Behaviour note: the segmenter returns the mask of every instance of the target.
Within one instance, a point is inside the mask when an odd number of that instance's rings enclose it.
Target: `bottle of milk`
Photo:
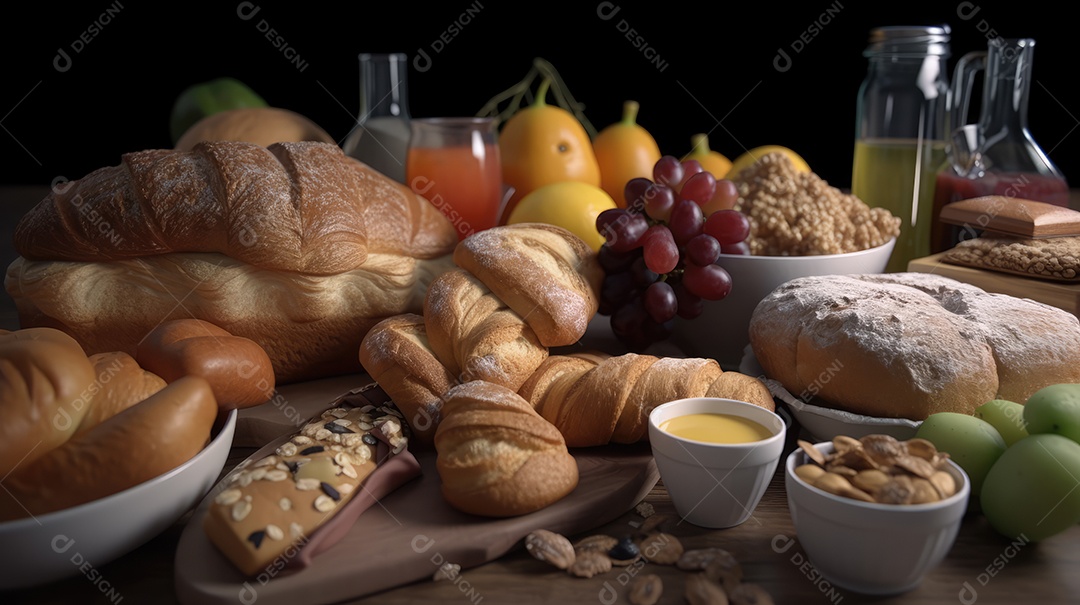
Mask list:
[[[391,53],[385,54],[363,53],[359,55],[360,67],[360,104],[356,123],[342,146],[345,153],[363,162],[378,171],[401,183],[405,182],[405,165],[410,134],[407,79],[408,65],[405,53]]]

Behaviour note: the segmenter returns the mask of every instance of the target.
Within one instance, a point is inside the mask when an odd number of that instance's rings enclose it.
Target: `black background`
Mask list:
[[[708,132],[713,148],[732,158],[755,145],[784,144],[802,155],[817,173],[837,187],[849,187],[857,89],[867,69],[863,54],[869,29],[877,25],[948,24],[953,28],[951,68],[962,53],[986,48],[989,35],[1037,39],[1029,120],[1033,136],[1072,183],[1080,185],[1080,97],[1075,80],[1076,22],[1048,2],[858,2],[846,0],[783,4],[775,2],[544,2],[450,1],[431,7],[409,2],[296,3],[286,6],[256,1],[241,12],[259,11],[249,21],[239,17],[239,2],[158,4],[94,0],[69,9],[38,3],[7,15],[3,44],[5,82],[0,95],[0,184],[48,184],[57,177],[75,179],[98,167],[117,164],[123,152],[171,146],[167,125],[173,101],[186,86],[228,74],[247,83],[271,104],[306,114],[342,142],[355,122],[359,97],[358,54],[362,52],[406,52],[412,59],[422,49],[431,59],[428,70],[409,69],[409,100],[412,116],[475,115],[490,98],[524,78],[536,56],[552,62],[597,129],[617,120],[625,99],[641,102],[639,122],[653,133],[663,152],[679,156],[688,150],[693,133]],[[259,29],[264,20],[307,65],[301,72]],[[667,67],[660,71],[620,30],[631,28]],[[120,11],[76,53],[72,47],[111,8]],[[53,62],[61,48],[72,58],[69,70],[57,71]],[[785,72],[773,68],[780,48],[793,60]]]

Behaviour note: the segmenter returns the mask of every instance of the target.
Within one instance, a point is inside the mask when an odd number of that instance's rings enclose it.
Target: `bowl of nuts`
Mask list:
[[[971,483],[961,467],[926,439],[914,438],[902,441],[881,433],[856,438],[840,435],[830,441],[813,444],[803,441],[786,459],[785,480],[789,509],[798,537],[810,563],[834,585],[864,594],[889,595],[906,592],[919,586],[926,574],[940,563],[952,547],[968,505]]]
[[[722,253],[716,262],[731,276],[732,290],[721,300],[703,302],[700,319],[675,324],[672,341],[689,355],[713,357],[726,369],[738,366],[749,343],[749,321],[758,303],[780,285],[798,277],[835,274],[882,273],[886,268],[899,234],[900,219],[883,208],[870,207],[863,201],[832,186],[815,174],[798,170],[784,153],[769,153],[739,174],[728,177],[736,183],[739,195],[735,208],[747,215],[751,230],[741,254]]]

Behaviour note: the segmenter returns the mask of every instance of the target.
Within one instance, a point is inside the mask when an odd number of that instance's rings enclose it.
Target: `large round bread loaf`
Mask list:
[[[920,273],[894,273],[890,274],[813,276],[795,279],[780,286],[758,304],[750,322],[749,335],[754,354],[767,376],[776,380],[799,399],[870,416],[922,419],[933,413],[947,411],[970,413],[987,401],[998,397],[1023,403],[1035,390],[1054,383],[1080,382],[1080,321],[1068,312],[1032,300],[997,294],[945,277]]]

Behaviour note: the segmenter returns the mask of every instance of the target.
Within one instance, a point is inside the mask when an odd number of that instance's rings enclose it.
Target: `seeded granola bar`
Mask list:
[[[392,456],[407,448],[406,428],[399,412],[392,404],[353,406],[340,402],[311,420],[272,454],[238,467],[224,481],[225,488],[216,495],[204,520],[204,529],[211,541],[244,575],[255,576],[287,551],[303,545],[310,534],[323,525],[354,496],[365,479],[374,472],[382,460],[378,457],[380,442]]]
[[[1060,281],[1073,282],[1080,280],[1080,236],[1072,236],[1041,239],[1031,239],[983,236],[961,242],[944,254],[942,260],[949,263]]]

